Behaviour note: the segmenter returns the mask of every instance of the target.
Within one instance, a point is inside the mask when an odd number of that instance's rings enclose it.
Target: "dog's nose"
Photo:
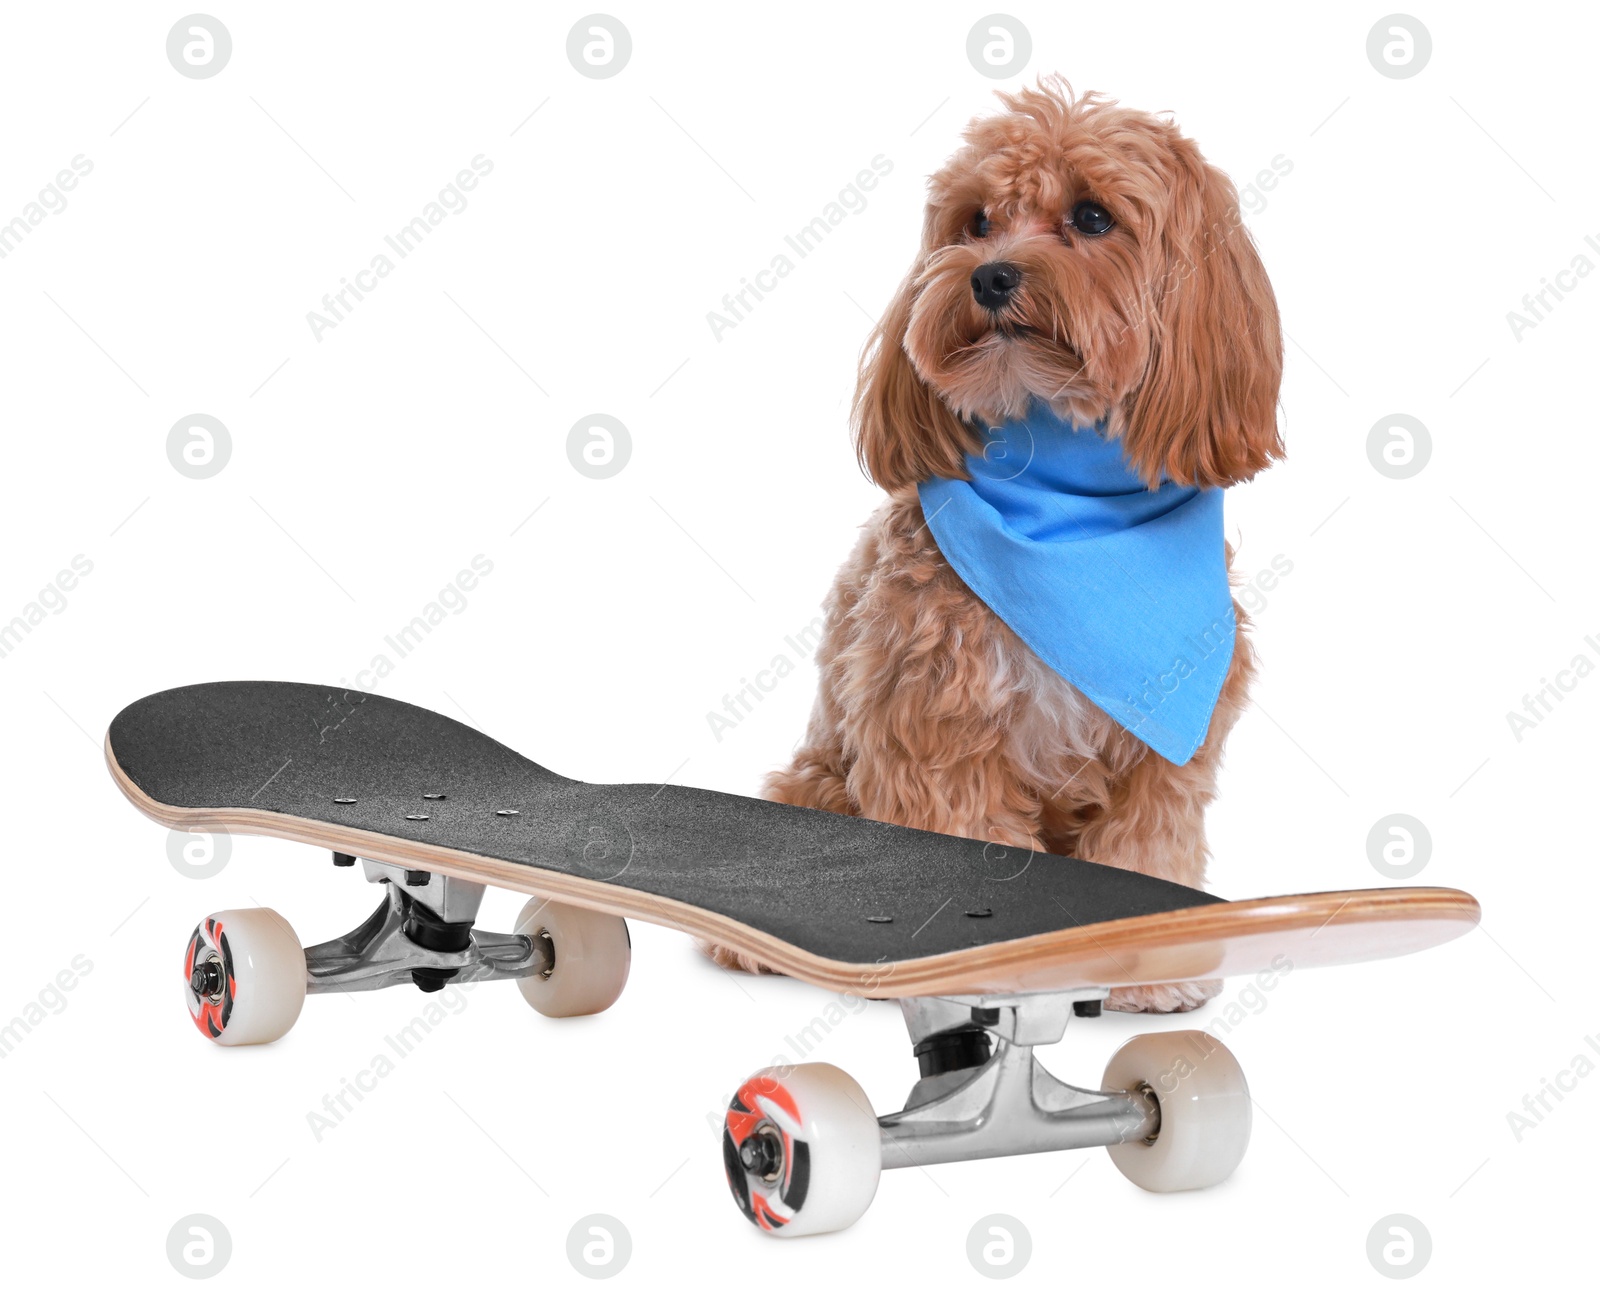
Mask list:
[[[1008,262],[991,262],[979,266],[970,279],[975,299],[980,306],[993,311],[998,310],[1005,306],[1021,280],[1021,271],[1014,265]]]

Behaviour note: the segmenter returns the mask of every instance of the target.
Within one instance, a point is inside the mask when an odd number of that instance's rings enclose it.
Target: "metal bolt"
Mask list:
[[[770,1182],[778,1177],[783,1161],[782,1142],[775,1129],[768,1125],[762,1125],[740,1144],[738,1152],[741,1165],[750,1173]]]
[[[200,998],[212,998],[221,994],[224,984],[222,965],[214,960],[207,960],[194,966],[189,982],[191,990]]]

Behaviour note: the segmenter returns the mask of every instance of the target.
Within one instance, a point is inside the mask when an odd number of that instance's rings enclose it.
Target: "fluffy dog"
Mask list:
[[[1205,808],[1213,798],[1224,739],[1243,709],[1254,669],[1245,610],[1233,599],[1238,630],[1203,741],[1184,764],[1161,757],[1044,662],[956,573],[930,534],[916,487],[931,477],[966,479],[982,426],[1024,417],[1040,401],[1059,418],[1118,441],[1128,466],[1149,489],[1163,482],[1215,488],[1246,480],[1283,453],[1275,416],[1283,353],[1273,292],[1239,212],[1235,186],[1171,123],[1053,80],[1002,98],[1005,112],[970,124],[963,148],[932,178],[919,256],[863,352],[853,422],[862,467],[889,497],[872,517],[830,592],[818,658],[821,685],[807,732],[789,767],[769,776],[764,793],[774,800],[1096,861],[1200,887],[1206,874]],[[1108,1005],[1124,1010],[1187,1011],[1217,992],[1217,981],[1118,989]],[[722,965],[761,969],[727,950],[711,950]]]

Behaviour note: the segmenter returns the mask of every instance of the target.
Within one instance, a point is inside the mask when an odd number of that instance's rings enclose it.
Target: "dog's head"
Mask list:
[[[1283,351],[1274,296],[1250,236],[1241,223],[1235,187],[1170,123],[1052,81],[1001,98],[1008,111],[970,124],[963,148],[932,178],[920,254],[865,351],[855,405],[856,443],[865,469],[889,490],[935,475],[965,477],[964,455],[978,447],[972,424],[1021,416],[1035,397],[1081,427],[1103,423],[1144,479],[1219,486],[1248,478],[1282,453],[1275,417]]]

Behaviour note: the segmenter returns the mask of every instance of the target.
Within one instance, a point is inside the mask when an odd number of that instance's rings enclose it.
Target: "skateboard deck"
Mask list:
[[[283,682],[227,682],[180,687],[135,701],[112,720],[104,748],[111,776],[135,807],[170,828],[273,836],[678,929],[739,950],[784,973],[829,989],[885,998],[1006,994],[1171,982],[1261,971],[1284,956],[1298,969],[1402,955],[1450,940],[1475,926],[1479,905],[1459,889],[1405,887],[1301,894],[1229,902],[1182,885],[1089,862],[674,784],[594,784],[563,777],[456,720],[407,703],[339,688]]]

